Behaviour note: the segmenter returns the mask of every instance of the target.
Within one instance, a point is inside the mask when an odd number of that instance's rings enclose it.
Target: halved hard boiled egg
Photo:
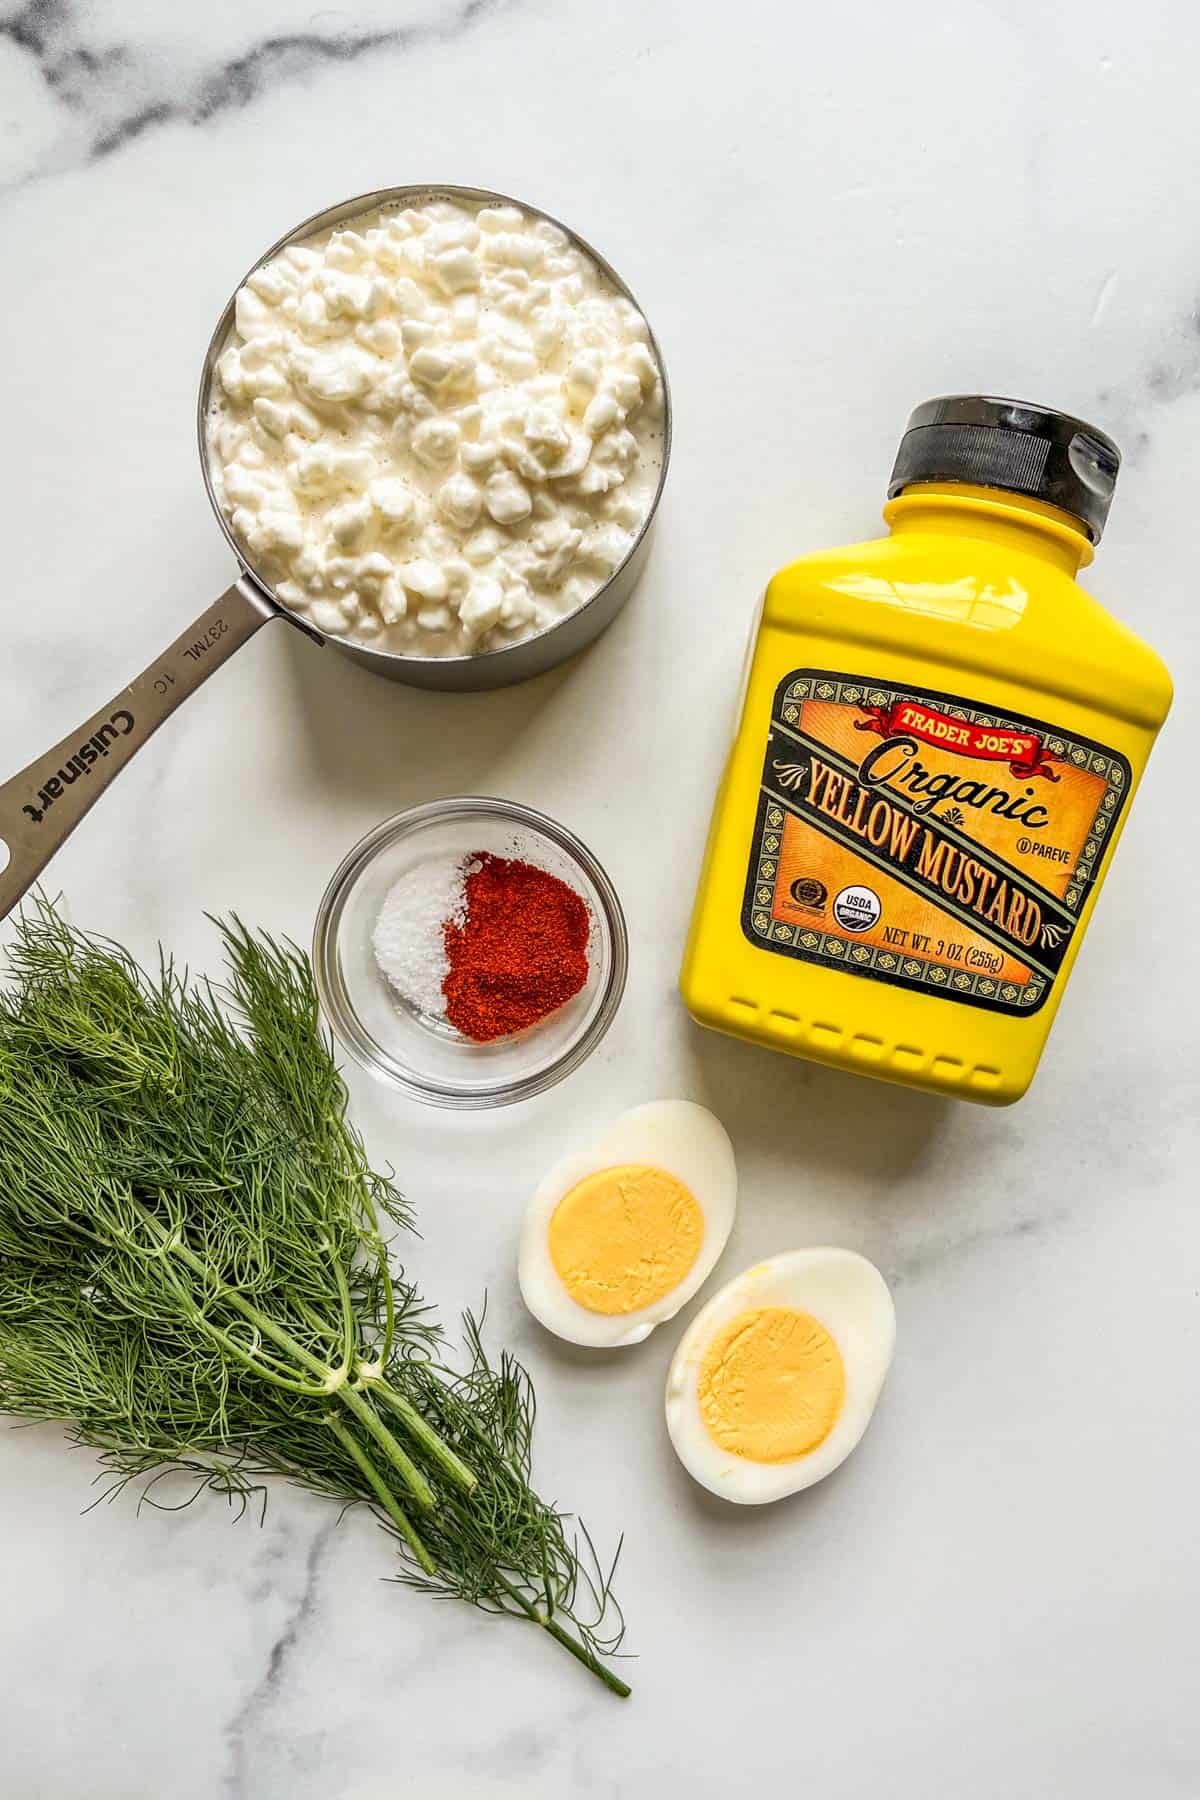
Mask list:
[[[808,1487],[834,1471],[858,1444],[869,1423],[893,1356],[895,1313],[890,1291],[875,1265],[853,1252],[836,1248],[816,1248],[777,1255],[744,1272],[712,1298],[691,1324],[673,1357],[666,1389],[666,1419],[672,1443],[687,1472],[712,1492],[739,1504],[763,1504]]]
[[[539,1185],[526,1214],[519,1255],[519,1282],[526,1306],[545,1327],[570,1342],[598,1348],[630,1345],[644,1340],[657,1325],[673,1317],[705,1281],[725,1246],[736,1211],[737,1181],[732,1145],[720,1122],[702,1106],[681,1100],[644,1104],[620,1116],[590,1147],[560,1160]]]

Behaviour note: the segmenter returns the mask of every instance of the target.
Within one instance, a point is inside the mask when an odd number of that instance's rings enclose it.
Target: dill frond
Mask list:
[[[102,1499],[138,1483],[145,1505],[187,1504],[212,1491],[240,1511],[262,1496],[264,1476],[282,1475],[341,1504],[366,1504],[396,1542],[402,1583],[537,1624],[619,1695],[629,1689],[602,1660],[618,1651],[624,1627],[611,1582],[584,1530],[539,1497],[530,1482],[535,1397],[526,1371],[508,1355],[489,1361],[477,1321],[467,1317],[463,1366],[448,1365],[439,1328],[414,1286],[390,1266],[384,1226],[411,1229],[411,1212],[390,1179],[373,1170],[346,1112],[346,1091],[320,1022],[309,960],[295,946],[249,930],[236,917],[219,922],[228,973],[223,987],[190,977],[164,954],[151,976],[118,945],[76,932],[45,899],[34,898],[17,921],[9,986],[0,992],[0,1410],[28,1419],[61,1421],[73,1439],[100,1453]],[[162,1483],[173,1472],[192,1483],[181,1502]]]

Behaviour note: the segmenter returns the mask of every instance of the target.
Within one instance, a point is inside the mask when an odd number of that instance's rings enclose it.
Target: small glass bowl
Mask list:
[[[313,943],[313,970],[323,1011],[342,1045],[370,1072],[423,1102],[454,1109],[481,1109],[518,1102],[549,1088],[580,1065],[602,1040],[619,1006],[626,980],[628,940],[621,904],[605,871],[580,841],[553,820],[521,805],[484,797],[464,797],[426,803],[382,822],[350,851],[329,883],[318,910]],[[461,1037],[445,1020],[432,1020],[406,1002],[378,968],[372,945],[373,930],[388,892],[402,876],[432,856],[465,856],[481,851],[528,861],[561,878],[583,898],[590,914],[589,973],[585,986],[571,1001],[528,1029],[481,1045]]]

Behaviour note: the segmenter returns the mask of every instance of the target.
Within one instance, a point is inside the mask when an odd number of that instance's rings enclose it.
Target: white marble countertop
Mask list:
[[[410,1261],[449,1319],[488,1288],[494,1334],[527,1358],[539,1384],[539,1481],[610,1544],[622,1528],[633,1700],[621,1708],[536,1636],[387,1586],[388,1546],[370,1524],[279,1486],[261,1530],[208,1506],[138,1517],[130,1497],[83,1517],[93,1467],[52,1429],[0,1432],[0,1785],[7,1800],[381,1800],[388,1795],[711,1796],[796,1789],[831,1799],[1190,1800],[1199,1790],[1196,1362],[1200,1349],[1196,953],[1187,920],[1199,868],[1188,736],[1196,673],[1195,485],[1200,412],[1193,11],[1179,0],[1035,7],[989,0],[924,15],[878,0],[815,12],[773,0],[372,0],[309,15],[275,0],[155,8],[132,0],[8,0],[0,14],[5,510],[0,775],[18,767],[113,692],[226,583],[230,563],[200,485],[191,424],[200,359],[216,309],[260,246],[322,203],[396,180],[458,180],[513,191],[573,221],[630,279],[661,334],[676,392],[677,456],[647,580],[615,628],[580,664],[522,689],[462,700],[396,690],[275,626],[214,680],[125,775],[53,867],[76,920],[150,953],[158,936],[201,967],[215,960],[203,910],[227,908],[304,940],[333,864],[381,816],[440,793],[493,791],[559,815],[599,853],[622,891],[634,942],[629,994],[604,1050],[570,1082],[530,1106],[487,1117],[440,1116],[354,1077],[355,1114],[418,1208],[424,1234]],[[677,958],[752,600],[767,572],[797,551],[871,533],[897,437],[914,402],[956,388],[1029,394],[1108,425],[1128,453],[1094,591],[1165,654],[1181,696],[1131,820],[1033,1093],[1015,1110],[995,1114],[831,1074],[697,1032],[673,995]],[[552,1157],[624,1105],[673,1093],[714,1105],[735,1138],[744,1198],[725,1273],[781,1247],[835,1240],[870,1254],[895,1284],[901,1334],[893,1375],[864,1446],[836,1479],[789,1504],[736,1513],[692,1487],[665,1443],[660,1394],[675,1330],[600,1365],[561,1352],[524,1317],[513,1280],[513,1239],[528,1186]]]

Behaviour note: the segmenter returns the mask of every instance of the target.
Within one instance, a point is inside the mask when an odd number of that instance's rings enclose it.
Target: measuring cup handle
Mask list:
[[[279,615],[273,604],[243,576],[138,677],[80,727],[0,787],[0,920],[13,910],[52,857],[110,783],[161,724],[269,619]]]

